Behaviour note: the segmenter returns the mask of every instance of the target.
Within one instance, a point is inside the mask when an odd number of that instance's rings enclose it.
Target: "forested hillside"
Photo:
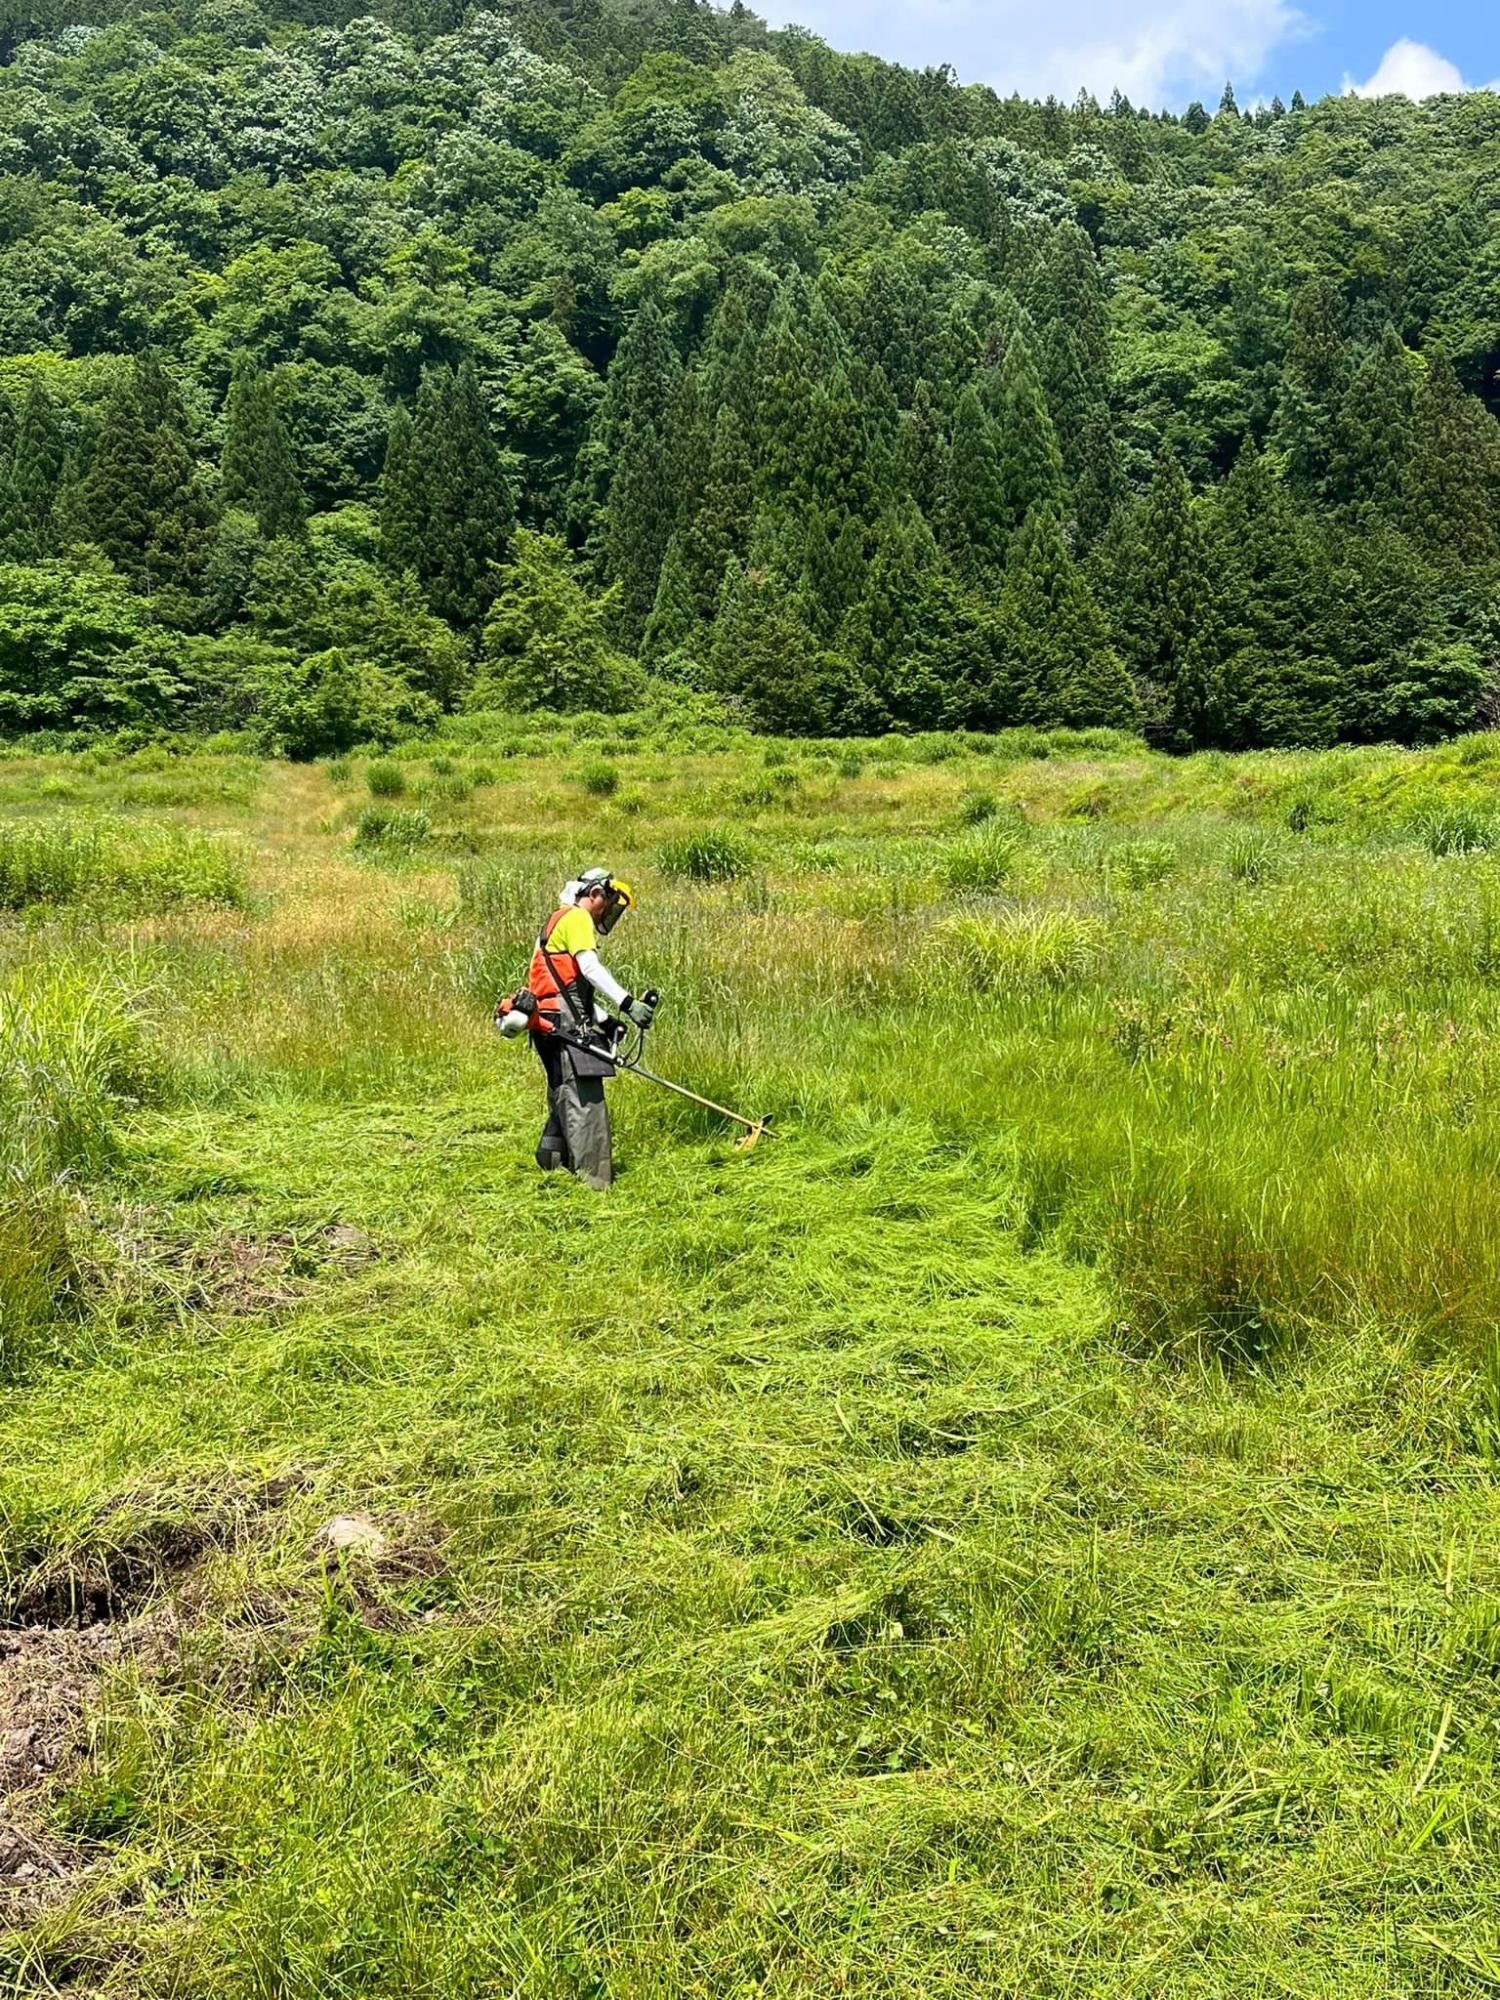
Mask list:
[[[1488,716],[1500,667],[1500,97],[1356,101],[1151,115],[1123,102],[1036,105],[832,50],[806,34],[679,0],[529,0],[512,12],[258,8],[252,0],[205,2],[0,36],[0,731],[247,727],[266,745],[309,755],[414,726],[449,707],[612,708],[640,699],[654,679],[736,698],[756,722],[786,731],[1120,723],[1172,748],[1430,739]]]

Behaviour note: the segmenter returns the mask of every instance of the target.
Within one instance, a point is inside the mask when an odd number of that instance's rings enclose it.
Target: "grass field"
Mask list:
[[[0,1992],[205,2000],[827,1996],[1450,1996],[1500,1987],[1500,736],[1433,750],[1167,761],[1103,733],[786,745],[647,716],[555,736],[480,718],[380,757],[297,768],[206,749],[0,759]],[[533,1168],[541,1069],[488,1026],[565,874],[600,860],[640,892],[609,959],[664,995],[652,1060],[780,1128],[748,1155],[711,1119],[628,1078],[612,1086],[620,1180],[605,1198]],[[352,1548],[328,1547],[330,1518],[358,1517]]]

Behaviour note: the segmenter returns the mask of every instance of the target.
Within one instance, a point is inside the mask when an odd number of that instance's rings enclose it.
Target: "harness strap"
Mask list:
[[[592,1044],[596,1041],[596,1035],[581,1016],[571,986],[559,978],[556,959],[548,948],[548,942],[556,917],[547,920],[538,939],[538,947],[551,975],[559,996],[571,1017],[581,1047],[587,1053],[600,1053]]]

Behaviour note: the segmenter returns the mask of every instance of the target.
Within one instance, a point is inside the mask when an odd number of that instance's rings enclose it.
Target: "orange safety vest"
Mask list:
[[[553,930],[567,912],[567,905],[553,912],[544,925],[528,971],[528,986],[540,1004],[532,1019],[533,1032],[555,1032],[560,1015],[568,1011],[568,999],[564,997],[564,989],[572,1000],[577,1019],[572,1025],[589,1022],[592,1002],[591,988],[581,972],[575,955],[566,951],[549,952],[547,948]]]

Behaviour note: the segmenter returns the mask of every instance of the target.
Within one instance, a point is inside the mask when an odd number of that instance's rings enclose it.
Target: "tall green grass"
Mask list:
[[[235,843],[190,829],[105,822],[75,824],[61,819],[0,823],[0,910],[86,901],[105,904],[128,913],[147,913],[195,903],[239,907],[247,900],[247,861]]]
[[[47,1338],[49,1326],[78,1281],[72,1231],[76,1211],[67,1183],[100,1170],[112,1156],[119,1113],[158,1096],[162,1081],[161,1063],[125,997],[107,982],[77,966],[57,965],[0,983],[0,1379],[16,1375]]]

